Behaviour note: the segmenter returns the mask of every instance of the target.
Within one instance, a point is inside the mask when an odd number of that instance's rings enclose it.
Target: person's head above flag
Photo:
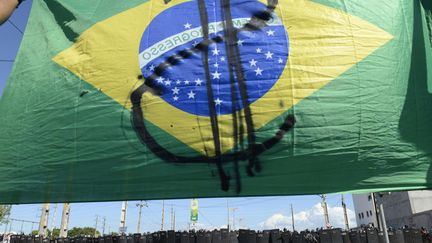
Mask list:
[[[13,12],[24,0],[0,0],[0,25],[7,21],[12,14]]]

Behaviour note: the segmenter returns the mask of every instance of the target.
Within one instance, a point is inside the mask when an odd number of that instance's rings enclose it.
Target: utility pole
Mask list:
[[[48,203],[44,203],[42,207],[42,211],[39,226],[39,233],[38,231],[39,236],[46,237],[47,235],[47,229],[49,213],[50,204]]]
[[[389,243],[390,241],[389,242],[388,230],[387,228],[385,216],[384,211],[383,204],[381,201],[380,206],[380,213],[382,221],[383,233],[384,233],[385,243]]]
[[[126,217],[127,205],[127,201],[123,201],[122,204],[121,212],[120,227],[119,231],[121,231],[118,233],[125,234],[126,232]]]
[[[291,203],[291,209],[292,223],[292,227],[294,233],[295,230],[295,224],[294,215],[293,206]]]
[[[230,228],[230,213],[229,210],[230,212],[229,206],[229,202],[227,198],[227,228],[229,232]]]
[[[55,226],[55,222],[56,218],[57,208],[58,204],[55,204],[54,207],[54,211],[51,223],[51,238],[54,239],[54,233],[53,233]]]
[[[176,225],[176,214],[174,210],[173,215],[173,229],[171,229],[175,231]]]
[[[20,234],[24,234],[23,231],[23,229],[24,221],[21,221],[21,223]]]
[[[380,199],[378,201],[375,195],[374,196],[374,200],[375,204],[377,201],[379,204],[379,212],[380,226],[381,226],[380,230],[383,231],[385,243],[389,243],[388,229],[387,228],[385,216],[383,204],[383,199],[384,195],[388,195],[391,193],[379,193],[379,195]],[[373,192],[372,194],[374,194]]]
[[[348,232],[349,228],[349,224],[346,205],[344,198],[344,194],[341,194],[341,201],[343,209],[344,215],[345,224],[345,228]]]
[[[7,229],[9,222],[10,217],[10,213],[12,209],[12,205],[10,208],[10,211],[9,212],[6,220],[4,234],[2,235],[6,235],[7,231]]]
[[[139,209],[138,220],[136,233],[141,233],[141,222],[142,212],[142,208],[145,207],[143,206],[148,207],[147,203],[142,201],[139,202],[141,203],[137,203],[136,206],[140,208]]]
[[[380,210],[378,208],[377,203],[377,199],[375,195],[375,193],[370,193],[373,204],[374,209],[377,222],[377,228],[381,231],[383,230],[381,226],[380,220],[381,221],[379,217],[380,213],[379,214]]]
[[[232,221],[233,223],[232,224],[233,226],[232,227],[234,231],[236,229],[235,224],[235,211],[239,209],[237,208],[231,208],[232,212],[233,215],[231,216],[233,217]]]
[[[9,226],[9,233],[13,232],[12,231],[12,228],[13,220],[11,220]]]
[[[165,230],[164,229],[164,223],[165,211],[164,207],[165,203],[164,205],[164,199],[162,202],[162,211],[161,226],[161,231]]]
[[[67,236],[68,231],[68,227],[70,211],[70,204],[68,203],[64,203],[63,208],[61,221],[60,232],[60,237],[62,238],[66,238]]]
[[[105,234],[105,230],[106,222],[106,217],[103,217],[103,221],[102,236],[106,235]]]
[[[94,234],[94,238],[96,238],[97,234],[97,230],[99,217],[100,216],[96,215],[95,223]]]
[[[326,195],[324,194],[320,195],[320,196],[322,200],[322,205],[324,212],[324,218],[325,224],[325,228],[329,228],[330,224],[329,219],[328,211],[326,199]]]
[[[175,229],[174,228],[174,217],[173,206],[171,205],[170,217],[171,223],[171,230]]]

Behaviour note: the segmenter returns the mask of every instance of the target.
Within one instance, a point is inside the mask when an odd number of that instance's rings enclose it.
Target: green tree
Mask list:
[[[60,235],[60,229],[56,228],[54,228],[52,232],[49,230],[48,231],[48,236],[52,238],[58,238]]]
[[[93,236],[95,233],[95,228],[91,227],[82,227],[84,228],[78,227],[74,227],[68,231],[68,235],[69,237],[84,236]],[[100,232],[98,231],[96,231],[96,235],[99,236],[100,234]]]
[[[10,214],[11,209],[11,205],[0,205],[0,223],[7,223],[8,219],[8,217]]]
[[[52,233],[48,228],[47,231],[47,236],[50,237],[54,238],[58,238],[60,234],[60,229],[56,228],[54,228]],[[38,230],[34,230],[30,233],[33,235],[38,235],[39,233],[39,231]]]

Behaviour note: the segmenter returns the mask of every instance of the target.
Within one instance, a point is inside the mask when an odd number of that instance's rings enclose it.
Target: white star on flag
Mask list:
[[[201,85],[203,81],[198,78],[198,79],[195,80],[196,86],[201,86]]]
[[[256,73],[256,76],[261,76],[262,74],[263,69],[262,71],[259,67],[253,71],[257,72]]]
[[[268,36],[274,36],[275,31],[271,30],[269,30],[266,32]]]
[[[159,83],[163,83],[164,82],[164,78],[162,77],[160,77],[155,80]]]
[[[172,88],[173,94],[179,94],[180,89],[176,87],[173,89]]]
[[[265,52],[266,58],[267,59],[272,59],[273,55],[273,52],[272,54],[269,50],[266,54]]]
[[[215,56],[219,55],[219,51],[220,52],[217,48],[216,46],[216,48],[212,50],[213,55],[217,55]]]
[[[188,74],[181,79],[180,76],[173,77],[164,75],[156,78],[154,82],[164,87],[167,92],[167,97],[172,104],[179,105],[188,105],[196,101],[209,103],[213,100],[213,104],[216,108],[218,114],[224,114],[225,110],[223,110],[230,99],[226,97],[226,93],[220,92],[221,86],[225,85],[226,80],[225,76],[230,67],[227,65],[229,58],[224,47],[214,43],[209,49],[208,63],[210,66],[209,75],[212,85],[212,89],[216,92],[214,98],[209,101],[205,100],[205,89],[206,85],[211,85],[203,78],[202,73],[192,73]],[[275,65],[279,68],[282,68],[281,64],[283,64],[287,61],[284,56],[280,55],[277,49],[265,45],[250,46],[252,52],[249,58],[243,60],[243,65],[246,70],[245,74],[250,80],[258,81],[257,85],[266,82],[273,77],[271,68]],[[243,48],[248,45],[250,39],[238,39],[234,44]],[[277,34],[275,29],[267,29],[262,35],[275,36]],[[146,70],[155,70],[159,66],[149,63]],[[189,29],[196,28],[189,23],[186,23],[184,28]]]
[[[221,73],[220,73],[217,71],[213,72],[215,73],[210,73],[213,75],[213,79],[220,79]]]
[[[188,94],[188,98],[190,99],[194,99],[195,97],[195,93],[192,91],[191,90]]]
[[[153,65],[152,64],[149,68],[149,70],[153,72],[155,70],[155,66]]]
[[[184,24],[184,28],[186,29],[190,29],[192,25],[191,24],[187,22],[188,23]]]
[[[215,105],[221,105],[221,104],[223,101],[219,99],[219,96],[215,101],[214,99]]]

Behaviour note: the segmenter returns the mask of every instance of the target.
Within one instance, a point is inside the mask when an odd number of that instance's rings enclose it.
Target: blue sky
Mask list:
[[[279,228],[291,228],[290,204],[293,204],[296,224],[297,229],[323,227],[323,219],[319,196],[290,196],[288,197],[263,197],[203,199],[199,199],[199,217],[197,227],[209,229],[225,227],[227,223],[227,199],[229,208],[235,208],[235,227],[258,229]],[[102,217],[106,218],[105,232],[118,231],[120,219],[121,202],[102,202],[100,203],[75,203],[71,205],[70,227],[79,226],[94,226],[97,214],[99,218],[98,229],[102,232]],[[165,229],[171,229],[170,211],[172,207],[176,215],[176,230],[188,229],[190,213],[190,200],[165,200]],[[162,200],[147,201],[148,207],[144,208],[142,214],[142,231],[149,231],[160,230],[161,224]],[[32,205],[13,205],[11,218],[22,219],[38,222],[41,211],[41,204]],[[337,227],[343,227],[343,218],[340,195],[333,194],[328,196],[328,204],[331,224]],[[135,232],[138,216],[137,201],[128,202],[127,221],[128,232]],[[352,210],[352,198],[348,196],[347,204],[348,204],[351,226],[354,226],[355,219]],[[59,228],[62,206],[58,203],[54,223]],[[51,204],[49,228],[53,221],[55,204]],[[11,231],[20,231],[21,223],[13,222]],[[24,223],[23,232],[29,232],[32,227],[32,223]],[[231,209],[230,222],[231,227],[233,220],[233,214]],[[33,224],[33,229],[37,229],[37,224]],[[0,226],[0,231],[5,229]]]
[[[21,41],[22,35],[21,31],[24,31],[27,21],[28,16],[31,6],[31,1],[24,1],[20,7],[13,15],[8,22],[0,26],[0,97],[2,93],[8,77],[14,63],[9,61],[14,60],[19,47]]]
[[[199,199],[199,218],[197,227],[210,229],[226,226],[227,222],[227,199],[230,208],[235,208],[235,220],[236,228],[240,227],[258,229],[291,227],[290,204],[293,204],[296,225],[299,229],[321,227],[323,223],[322,209],[320,205],[320,198],[316,196],[291,196],[289,197],[264,197],[205,199]],[[31,1],[25,1],[8,22],[0,27],[0,97],[6,84],[7,79],[12,69],[14,59],[19,47],[22,36],[20,31],[24,31],[31,5]],[[107,202],[103,203],[74,203],[71,207],[70,227],[79,226],[94,226],[97,214],[100,220],[97,228],[102,232],[102,218],[106,217],[106,225],[105,232],[112,231],[117,231],[119,227],[121,202]],[[176,229],[187,229],[190,215],[190,200],[170,200],[165,202],[166,215],[165,220],[165,230],[170,228],[170,215],[171,205],[176,213]],[[143,209],[142,224],[142,231],[148,231],[160,230],[161,225],[162,201],[147,201],[148,207]],[[21,219],[38,222],[41,211],[41,204],[31,205],[13,205],[11,219]],[[343,218],[340,195],[328,195],[329,212],[331,224],[337,227],[343,227]],[[138,209],[135,202],[129,202],[127,214],[127,226],[129,232],[134,232],[136,228]],[[59,227],[62,207],[59,203],[56,212],[56,217],[54,218],[54,205],[51,205],[51,212],[49,220],[49,227],[51,227],[53,218],[54,226]],[[24,232],[31,232],[32,224],[13,221],[11,229],[17,232],[22,228]],[[351,194],[346,199],[349,212],[351,226],[355,223]],[[33,224],[33,230],[37,228],[37,224]],[[232,226],[232,211],[230,219]],[[3,225],[0,230],[5,230]]]

